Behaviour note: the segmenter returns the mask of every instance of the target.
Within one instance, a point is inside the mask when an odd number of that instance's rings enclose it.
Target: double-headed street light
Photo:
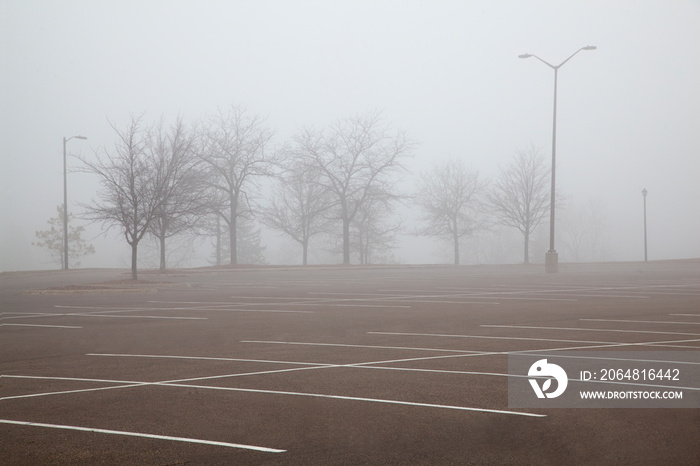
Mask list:
[[[63,215],[64,242],[63,261],[63,269],[68,271],[68,221],[67,198],[67,173],[66,150],[66,143],[70,140],[75,138],[76,139],[86,140],[88,137],[78,135],[67,138],[63,136],[63,146],[64,190]]]
[[[558,270],[558,255],[555,249],[554,244],[555,203],[555,179],[556,157],[556,122],[557,100],[557,83],[558,69],[561,67],[578,53],[583,50],[595,50],[597,46],[587,46],[579,49],[558,65],[553,65],[533,54],[525,54],[519,55],[519,58],[528,58],[533,57],[540,61],[554,70],[554,98],[552,148],[551,190],[550,213],[550,245],[549,250],[545,256],[545,271],[551,273],[556,273]]]

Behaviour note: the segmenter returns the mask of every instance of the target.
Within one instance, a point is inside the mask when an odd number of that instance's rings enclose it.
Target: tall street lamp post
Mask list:
[[[646,263],[648,259],[647,252],[647,225],[646,202],[646,198],[648,191],[644,188],[642,191],[644,203],[644,259]]]
[[[549,250],[545,256],[545,271],[549,273],[556,273],[558,270],[558,255],[554,246],[555,202],[555,184],[556,162],[556,123],[557,101],[557,85],[558,69],[561,67],[578,53],[583,50],[595,50],[597,46],[587,46],[579,49],[558,65],[553,65],[533,54],[523,54],[518,56],[523,59],[533,57],[540,61],[554,70],[554,98],[552,146],[551,192],[550,209],[550,243]]]
[[[86,140],[88,138],[86,137],[79,135],[67,138],[63,136],[63,168],[64,188],[63,211],[64,249],[63,254],[63,269],[68,271],[68,221],[67,198],[67,172],[66,149],[66,143],[70,140],[75,138],[76,139]]]

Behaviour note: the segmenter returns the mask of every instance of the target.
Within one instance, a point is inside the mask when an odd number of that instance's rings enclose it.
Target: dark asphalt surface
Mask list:
[[[508,377],[487,374],[507,374],[507,352],[593,345],[550,341],[559,340],[640,343],[684,340],[671,350],[700,351],[700,266],[700,260],[646,263],[561,265],[560,274],[543,274],[543,266],[435,266],[200,269],[141,273],[142,284],[128,283],[126,271],[104,270],[0,274],[0,464],[288,464],[303,465],[348,464],[635,464],[700,465],[700,409],[528,409],[508,408]],[[488,325],[625,330],[629,333],[492,327]],[[249,450],[231,444],[265,447],[283,452]],[[611,320],[688,322],[662,324]]]

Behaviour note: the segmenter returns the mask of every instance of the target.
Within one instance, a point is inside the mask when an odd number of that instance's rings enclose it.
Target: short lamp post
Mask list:
[[[68,264],[68,221],[67,198],[67,170],[66,143],[70,140],[75,138],[76,139],[87,140],[85,136],[78,135],[67,138],[63,136],[63,168],[64,188],[63,211],[63,233],[64,238],[63,245],[63,269],[67,271],[69,267]]]
[[[646,198],[648,191],[644,188],[642,191],[644,207],[644,259],[646,263],[648,261],[647,248],[647,223],[646,202]]]
[[[553,65],[533,54],[523,54],[518,57],[524,59],[533,57],[540,61],[554,70],[554,89],[552,151],[551,188],[550,213],[550,243],[549,250],[545,256],[545,271],[548,273],[554,273],[558,272],[558,255],[555,249],[554,243],[555,221],[555,185],[556,163],[556,136],[557,92],[557,85],[558,69],[561,67],[578,53],[583,50],[596,50],[596,46],[586,46],[579,49],[558,65]]]

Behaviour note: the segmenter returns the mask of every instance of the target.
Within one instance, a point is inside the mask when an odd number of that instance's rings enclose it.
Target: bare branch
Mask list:
[[[549,188],[550,177],[542,155],[535,146],[531,145],[529,149],[519,151],[510,165],[501,169],[497,180],[488,193],[488,198],[493,214],[497,223],[518,229],[524,237],[524,262],[529,263],[529,240],[530,236],[549,210],[550,203]]]
[[[327,230],[329,222],[326,214],[333,205],[327,188],[314,182],[317,177],[315,172],[308,170],[302,165],[289,159],[289,165],[284,174],[279,177],[278,182],[274,189],[274,196],[270,205],[263,210],[261,220],[268,226],[284,233],[302,246],[303,265],[307,265],[309,239]]]
[[[479,176],[478,172],[468,170],[462,161],[457,159],[451,159],[441,165],[435,165],[431,171],[423,175],[419,183],[419,188],[415,201],[423,212],[422,220],[424,227],[417,232],[422,235],[443,237],[452,240],[454,248],[454,257],[455,265],[459,264],[459,239],[466,235],[470,235],[482,226],[480,217],[481,199],[485,186]]]
[[[413,145],[401,131],[392,134],[387,124],[383,122],[380,114],[375,112],[338,121],[329,127],[327,131],[321,133],[307,129],[302,131],[295,139],[295,150],[297,156],[307,169],[319,174],[315,182],[329,191],[332,195],[339,211],[338,216],[343,228],[343,260],[346,264],[350,262],[350,224],[373,192],[381,191],[391,196],[394,192],[392,177],[406,170],[403,161],[411,154]]]
[[[159,197],[158,206],[148,230],[158,239],[160,250],[160,270],[166,269],[166,239],[195,229],[201,217],[207,214],[208,202],[203,173],[196,155],[195,136],[193,131],[187,128],[180,117],[170,128],[165,128],[163,122],[153,129],[149,142],[150,155],[154,163],[156,180],[160,190],[155,194]]]
[[[265,127],[264,121],[258,116],[249,114],[245,109],[232,105],[227,112],[221,111],[209,120],[203,134],[199,157],[206,164],[205,175],[210,189],[212,209],[220,215],[229,227],[231,258],[231,264],[237,264],[236,225],[238,217],[245,214],[247,209],[239,210],[239,206],[247,206],[257,194],[257,179],[261,177],[272,176],[276,165],[276,153],[265,149],[274,134]]]
[[[84,171],[98,175],[101,187],[97,194],[97,198],[91,205],[83,205],[86,219],[104,224],[108,228],[118,227],[132,250],[132,278],[137,279],[137,246],[146,233],[161,202],[160,196],[161,182],[156,173],[156,162],[148,152],[149,130],[143,127],[140,117],[132,117],[130,124],[124,130],[113,127],[117,135],[117,140],[112,151],[104,149],[96,153],[93,160],[81,158]]]

